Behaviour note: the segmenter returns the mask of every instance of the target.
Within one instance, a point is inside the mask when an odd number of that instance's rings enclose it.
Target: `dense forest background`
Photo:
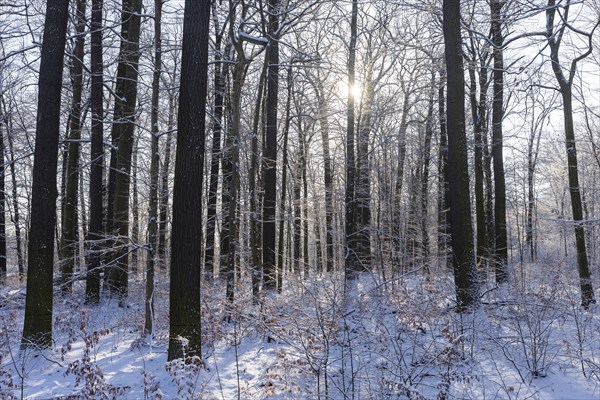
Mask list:
[[[553,360],[562,357],[596,389],[600,378],[598,296],[600,269],[598,176],[600,169],[600,5],[596,0],[380,1],[184,0],[20,0],[0,3],[0,223],[1,396],[27,392],[26,372],[31,352],[47,351],[46,360],[64,356],[79,339],[86,347],[67,368],[86,388],[80,395],[125,394],[127,390],[89,377],[102,375],[90,352],[119,329],[105,329],[95,316],[94,329],[85,330],[91,315],[121,314],[119,325],[136,334],[135,347],[166,350],[171,375],[181,396],[181,377],[207,369],[219,343],[234,341],[238,399],[243,398],[237,349],[250,330],[267,343],[293,343],[316,381],[315,398],[362,398],[379,386],[401,398],[481,397],[481,393],[442,368],[473,357],[486,323],[499,330],[492,340],[529,395],[536,396],[533,380],[547,375]],[[400,358],[385,364],[364,361],[356,343],[375,333],[380,322]],[[513,384],[494,380],[497,395],[520,398]],[[64,314],[80,309],[80,328]],[[272,359],[292,363],[285,352],[278,348]],[[150,377],[144,371],[143,396],[149,398]],[[369,386],[375,370],[387,382]],[[551,326],[567,327],[557,335],[552,348]],[[188,395],[200,393],[194,380]],[[415,331],[429,336],[416,340]]]

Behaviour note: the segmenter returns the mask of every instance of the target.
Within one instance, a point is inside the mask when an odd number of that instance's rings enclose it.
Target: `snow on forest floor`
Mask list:
[[[600,399],[600,309],[596,306],[587,311],[580,309],[578,289],[564,283],[576,281],[560,272],[564,267],[533,274],[535,268],[529,265],[527,284],[515,283],[510,289],[486,287],[482,308],[467,316],[454,313],[451,276],[440,273],[428,280],[413,273],[383,283],[374,276],[362,277],[345,302],[341,277],[323,276],[289,284],[282,294],[267,298],[259,305],[252,305],[249,293],[242,293],[233,308],[231,322],[226,320],[223,282],[208,283],[203,291],[203,361],[194,363],[167,362],[168,324],[168,289],[166,276],[157,275],[155,337],[142,339],[143,315],[143,281],[132,279],[127,307],[119,309],[116,300],[106,299],[97,307],[82,305],[83,287],[77,285],[74,296],[55,298],[54,348],[43,353],[19,349],[25,300],[15,280],[0,292],[0,398],[80,398],[155,399],[161,398],[246,399]]]

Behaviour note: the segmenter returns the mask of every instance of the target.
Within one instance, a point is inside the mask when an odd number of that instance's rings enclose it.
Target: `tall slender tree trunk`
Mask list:
[[[408,126],[408,114],[410,106],[410,90],[405,90],[400,124],[398,130],[398,157],[396,175],[396,179],[394,187],[393,207],[392,214],[393,212],[392,221],[393,225],[392,230],[394,245],[393,254],[397,254],[393,261],[396,264],[402,264],[402,255],[405,251],[404,245],[403,234],[401,227],[401,217],[400,213],[402,204],[402,193],[406,153],[406,134]]]
[[[439,71],[440,75],[438,86],[438,108],[440,129],[438,161],[438,258],[441,266],[445,267],[453,262],[450,256],[448,238],[450,231],[449,225],[450,225],[449,209],[450,203],[450,195],[448,181],[448,143],[445,104],[445,100],[446,73],[443,69]]]
[[[486,213],[484,187],[483,144],[483,135],[487,134],[486,129],[486,123],[487,117],[486,113],[487,105],[486,97],[487,87],[487,72],[486,67],[482,65],[479,71],[479,80],[476,79],[475,62],[474,60],[469,67],[470,89],[469,95],[473,122],[474,144],[474,164],[475,186],[476,231],[476,253],[478,265],[483,265],[488,254],[487,244]],[[479,100],[477,97],[477,87],[479,84]]]
[[[152,334],[153,330],[154,314],[154,294],[155,290],[154,286],[156,258],[158,246],[158,200],[159,166],[160,162],[159,151],[159,136],[160,132],[158,118],[159,108],[160,83],[162,64],[162,39],[161,35],[162,11],[163,0],[155,0],[154,5],[154,65],[152,87],[151,120],[151,154],[149,200],[148,247],[148,252],[146,262],[145,314],[144,332],[148,335]]]
[[[132,273],[137,274],[138,270],[139,254],[139,236],[140,232],[139,217],[139,205],[138,182],[138,141],[137,137],[134,141],[134,149],[132,157],[131,173],[132,185],[131,213],[132,217],[130,233],[131,235],[131,242],[133,247],[130,252],[130,264]]]
[[[234,82],[231,97],[231,122],[228,128],[224,152],[222,159],[223,163],[223,227],[221,237],[221,252],[226,280],[226,296],[229,305],[233,303],[235,285],[236,261],[239,250],[239,222],[237,217],[239,182],[239,172],[238,168],[241,114],[241,104],[242,90],[245,79],[247,63],[243,53],[241,42],[237,49],[238,53],[237,62],[233,75]]]
[[[264,170],[265,178],[264,189],[263,212],[262,238],[264,286],[266,290],[272,290],[276,288],[276,220],[277,168],[277,118],[279,78],[279,37],[277,37],[279,26],[278,14],[279,10],[279,0],[268,0],[268,28],[269,44],[267,50],[268,67],[267,76],[266,119],[266,136],[264,157]]]
[[[370,79],[365,84],[361,104],[360,122],[358,125],[358,130],[356,150],[356,185],[355,192],[356,208],[357,250],[362,270],[370,270],[372,259],[370,238],[371,234],[371,174],[369,148],[369,144],[373,119],[372,105],[375,97],[375,91],[372,83]],[[369,73],[368,76],[373,75]]]
[[[178,136],[176,154],[173,205],[173,216],[170,285],[170,323],[168,360],[179,358],[196,356],[201,357],[201,300],[202,214],[202,196],[205,142],[205,117],[208,71],[208,49],[210,22],[210,0],[185,0],[180,89],[178,117]],[[187,339],[187,352],[184,348],[182,339]]]
[[[220,32],[220,26],[216,9],[216,2],[212,2],[212,13],[215,30],[215,40],[214,49],[215,55],[214,78],[214,95],[212,133],[211,165],[207,209],[207,227],[205,253],[205,264],[206,274],[209,278],[213,277],[215,265],[214,259],[216,238],[217,207],[219,171],[221,152],[221,134],[223,130],[223,113],[225,89],[225,78],[227,71],[227,64],[222,62],[221,48],[222,36]],[[224,54],[228,54],[227,45]]]
[[[325,208],[326,219],[325,223],[326,235],[326,272],[333,272],[333,267],[334,255],[333,251],[334,247],[333,242],[333,191],[332,164],[330,152],[329,135],[329,124],[327,112],[327,105],[324,92],[325,92],[322,81],[319,79],[317,84],[318,86],[317,96],[318,106],[318,117],[321,130],[321,134],[324,168]]]
[[[15,165],[16,161],[15,157],[13,132],[10,117],[7,113],[4,101],[2,101],[2,104],[4,116],[3,122],[5,126],[7,134],[8,150],[8,158],[11,181],[12,211],[11,220],[14,226],[15,234],[16,250],[18,269],[18,274],[20,279],[24,278],[25,270],[24,266],[25,264],[23,250],[23,244],[20,219],[19,203],[17,178]]]
[[[448,139],[448,172],[450,196],[450,209],[454,275],[457,299],[457,310],[461,312],[477,305],[479,301],[479,290],[474,255],[469,183],[465,119],[464,88],[464,76],[463,61],[461,49],[460,10],[460,3],[453,0],[443,0],[443,26],[445,42],[445,52],[447,75],[447,117]]]
[[[5,189],[5,173],[6,169],[4,167],[5,163],[4,148],[5,147],[4,140],[3,124],[1,121],[3,121],[5,117],[0,109],[0,163],[3,167],[0,170],[0,285],[4,285],[7,277],[7,259],[5,213],[6,198]]]
[[[361,270],[361,265],[357,251],[356,200],[355,185],[356,173],[355,150],[355,100],[353,92],[353,88],[355,84],[355,73],[357,30],[358,0],[352,0],[352,6],[350,28],[350,37],[348,59],[348,88],[347,111],[346,144],[346,177],[345,200],[345,262],[345,276],[346,280],[351,280],[356,278]]]
[[[504,100],[503,96],[504,84],[503,39],[502,26],[502,8],[506,4],[506,0],[492,0],[490,4],[491,8],[491,33],[494,46],[493,57],[494,61],[493,84],[492,129],[492,150],[494,177],[494,200],[495,253],[494,257],[496,282],[503,283],[508,279],[508,243],[506,227],[506,189],[503,159],[503,138],[502,125],[504,117]]]
[[[129,221],[130,215],[129,202],[131,179],[132,153],[133,152],[136,111],[139,52],[139,44],[142,0],[133,0],[128,4],[124,0],[123,19],[128,21],[127,37],[122,39],[126,42],[121,49],[125,70],[123,78],[123,97],[115,99],[115,110],[119,102],[120,115],[121,119],[114,122],[113,129],[119,130],[116,167],[114,178],[113,210],[112,221],[113,234],[116,242],[112,260],[113,264],[110,273],[110,287],[119,298],[119,305],[124,306],[123,299],[128,295],[128,283]]]
[[[96,305],[99,301],[100,289],[100,274],[101,264],[98,252],[103,247],[100,242],[103,234],[103,181],[104,159],[103,143],[104,139],[103,126],[104,117],[103,98],[102,26],[103,0],[92,0],[91,21],[91,109],[92,113],[91,140],[91,160],[89,194],[90,202],[90,222],[87,239],[89,251],[87,253],[86,301]]]
[[[169,191],[170,169],[171,152],[174,124],[176,104],[175,103],[175,95],[173,91],[169,92],[169,110],[167,126],[166,141],[164,151],[164,157],[162,165],[160,199],[159,203],[158,234],[158,262],[161,269],[166,269],[167,261],[167,240],[169,205],[169,201],[170,195]]]
[[[430,97],[428,101],[427,118],[425,126],[425,137],[423,151],[423,163],[421,175],[421,235],[422,239],[421,243],[423,260],[426,267],[429,265],[429,256],[430,252],[429,245],[428,224],[429,190],[429,169],[431,158],[431,143],[433,135],[434,118],[433,114],[434,110],[435,92],[436,88],[435,83],[435,70],[432,69],[431,78],[431,88]]]
[[[260,229],[260,224],[258,220],[259,200],[258,192],[261,185],[257,182],[259,175],[258,133],[262,107],[264,99],[264,90],[268,64],[265,60],[260,78],[255,106],[251,144],[251,154],[249,178],[249,191],[250,215],[250,232],[251,264],[253,301],[258,299],[261,276],[261,272],[260,268],[262,264],[261,260]]]
[[[61,291],[70,293],[72,289],[72,276],[74,271],[76,247],[76,239],[78,228],[77,219],[79,175],[79,165],[81,130],[82,104],[84,43],[85,39],[84,32],[86,25],[86,0],[77,0],[76,7],[75,43],[71,65],[72,105],[69,120],[69,137],[66,167],[64,174],[66,180],[64,204],[62,216],[60,252],[62,256],[61,265]]]
[[[292,68],[290,64],[287,71],[287,89],[286,112],[283,134],[284,138],[282,150],[283,151],[282,160],[282,173],[280,207],[280,213],[278,247],[277,274],[277,290],[280,294],[282,290],[284,267],[284,252],[285,248],[284,243],[284,236],[286,217],[286,210],[288,161],[288,139],[290,127],[291,114],[290,114],[293,83],[292,76]]]
[[[106,221],[105,225],[106,235],[110,236],[114,234],[113,227],[113,221],[117,165],[118,155],[117,155],[122,126],[125,122],[124,108],[123,99],[125,99],[127,73],[130,49],[129,40],[129,32],[133,27],[131,24],[133,2],[138,0],[122,0],[121,7],[121,19],[120,46],[118,60],[116,80],[114,86],[114,90],[115,96],[113,112],[113,118],[111,130],[111,137],[110,158],[108,176],[106,210]],[[109,247],[108,241],[106,244]]]
[[[21,346],[25,348],[48,348],[52,346],[52,332],[54,237],[56,221],[57,174],[61,95],[69,0],[55,0],[47,4],[41,53],[38,90],[38,111],[33,173],[31,211],[31,230],[29,236],[27,290],[23,333]]]

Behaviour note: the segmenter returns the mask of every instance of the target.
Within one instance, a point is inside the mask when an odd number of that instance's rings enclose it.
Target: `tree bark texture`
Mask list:
[[[54,257],[54,232],[56,224],[56,214],[58,145],[60,125],[61,90],[69,4],[69,0],[58,0],[47,3],[39,74],[37,119],[33,174],[31,208],[31,229],[29,235],[27,289],[23,334],[21,346],[49,348],[52,344],[53,263]]]
[[[202,196],[205,143],[205,117],[208,71],[208,49],[210,22],[210,0],[186,0],[185,4],[178,118],[178,136],[176,152],[173,206],[173,220],[171,249],[170,296],[170,324],[168,360],[189,356],[201,356],[201,313],[200,288],[201,282]],[[182,338],[187,340],[187,349],[183,348]]]
[[[445,52],[447,75],[447,118],[448,140],[448,172],[450,196],[450,209],[454,275],[457,299],[457,311],[463,311],[475,306],[479,301],[479,290],[474,256],[473,229],[472,225],[465,123],[464,76],[463,61],[461,48],[460,15],[460,2],[452,0],[443,0],[443,26],[445,42]]]

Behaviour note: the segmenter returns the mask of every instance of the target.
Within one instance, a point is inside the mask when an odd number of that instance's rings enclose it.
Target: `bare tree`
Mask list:
[[[49,348],[52,344],[53,277],[54,245],[54,232],[56,224],[56,213],[58,146],[60,126],[60,103],[64,56],[68,18],[68,10],[69,0],[57,0],[47,3],[40,67],[38,90],[38,114],[36,130],[31,211],[31,230],[29,235],[27,291],[23,334],[21,346]]]
[[[461,312],[477,305],[479,301],[479,293],[473,246],[473,230],[472,225],[465,125],[464,83],[463,60],[461,48],[460,9],[460,3],[456,1],[444,0],[443,5],[443,24],[445,43],[445,52],[447,75],[447,111],[448,147],[448,177],[450,196],[451,237],[452,241],[454,275],[457,297],[457,309]]]
[[[580,283],[582,304],[585,308],[596,302],[591,279],[591,273],[588,263],[584,227],[582,223],[583,219],[583,212],[580,186],[579,181],[578,165],[573,115],[573,97],[572,88],[577,68],[577,64],[592,53],[592,40],[595,30],[600,24],[599,19],[590,32],[585,32],[573,27],[569,21],[569,12],[571,8],[571,1],[567,0],[565,4],[556,4],[556,0],[548,0],[546,11],[546,37],[550,52],[551,66],[562,97],[563,115],[568,173],[568,180],[575,234],[577,253],[577,260]],[[560,48],[566,31],[579,35],[587,42],[587,46],[582,53],[572,59],[569,66],[562,64]],[[555,20],[558,13],[560,21]],[[558,12],[559,6],[563,10]]]
[[[205,142],[205,116],[208,70],[208,50],[210,19],[210,0],[186,0],[184,17],[180,93],[178,117],[178,136],[175,166],[175,180],[174,184],[170,295],[170,326],[168,360],[184,357],[201,356],[201,315],[200,292],[201,275],[202,195]],[[187,351],[184,352],[183,339],[187,340]]]

